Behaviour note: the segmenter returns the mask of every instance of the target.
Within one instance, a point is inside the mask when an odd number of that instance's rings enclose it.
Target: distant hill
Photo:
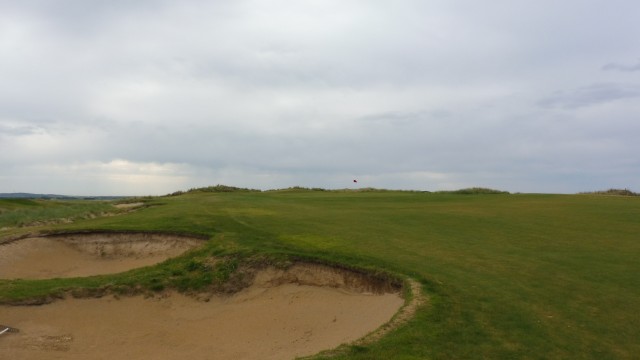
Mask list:
[[[636,193],[628,189],[610,189],[602,191],[584,192],[583,192],[579,194],[600,195],[608,195],[629,196],[640,196],[640,193]]]
[[[21,193],[0,193],[0,198],[10,198],[33,199],[61,199],[68,198],[68,196],[51,194],[43,194]]]
[[[42,199],[77,200],[111,200],[120,199],[125,196],[72,196],[52,194],[45,194],[23,193],[0,193],[0,198],[21,199]]]

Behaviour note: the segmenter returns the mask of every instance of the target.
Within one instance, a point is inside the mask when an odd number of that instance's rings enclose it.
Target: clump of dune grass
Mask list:
[[[471,195],[484,194],[509,194],[509,192],[487,188],[479,187],[471,187],[473,188],[468,188],[451,191],[439,191],[436,193],[457,194]]]

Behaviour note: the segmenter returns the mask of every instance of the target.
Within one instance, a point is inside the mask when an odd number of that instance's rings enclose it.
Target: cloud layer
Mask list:
[[[640,27],[633,14],[640,13],[640,5],[630,1],[496,2],[485,4],[469,1],[264,1],[58,1],[0,2],[0,192],[24,191],[75,194],[158,194],[219,183],[263,189],[293,186],[340,188],[352,186],[352,178],[358,178],[360,186],[431,190],[481,186],[528,192],[574,192],[614,187],[640,188],[639,132],[640,73],[633,61],[638,58]]]

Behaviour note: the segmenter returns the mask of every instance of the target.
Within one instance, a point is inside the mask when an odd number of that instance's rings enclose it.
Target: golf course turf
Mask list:
[[[395,279],[411,278],[419,281],[428,299],[408,322],[372,343],[347,346],[331,356],[341,359],[460,359],[479,358],[502,359],[633,359],[640,354],[640,197],[616,196],[525,194],[465,194],[388,191],[320,191],[292,189],[262,192],[191,192],[173,196],[144,198],[145,207],[121,215],[90,218],[79,216],[72,222],[41,224],[29,227],[7,226],[0,233],[0,238],[14,238],[30,232],[151,232],[197,236],[210,239],[203,247],[157,265],[118,274],[80,278],[37,280],[0,280],[0,302],[8,303],[47,301],[67,292],[129,292],[133,289],[160,291],[172,289],[191,293],[217,286],[218,291],[233,291],[234,274],[248,263],[283,267],[292,262],[309,261],[365,270]],[[11,208],[0,200],[0,217],[26,207],[12,203]],[[220,260],[210,267],[206,260],[213,257]]]

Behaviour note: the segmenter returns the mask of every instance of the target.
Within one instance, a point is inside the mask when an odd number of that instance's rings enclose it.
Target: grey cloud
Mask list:
[[[427,121],[430,119],[444,119],[450,117],[451,113],[446,110],[436,110],[426,111],[414,112],[396,111],[367,115],[359,119],[362,122],[367,125],[376,124],[381,125],[386,124],[390,126],[401,125],[408,125]]]
[[[9,137],[29,135],[37,133],[41,131],[41,129],[35,126],[27,125],[18,125],[18,126],[7,124],[3,124],[0,120],[0,137],[5,136],[11,136]]]
[[[640,59],[638,59],[638,63],[634,65],[628,65],[617,63],[609,63],[603,66],[601,70],[610,71],[631,72],[640,71]]]
[[[31,185],[48,178],[46,164],[55,163],[61,175],[67,167],[92,168],[73,164],[111,164],[115,159],[138,164],[180,164],[166,167],[167,171],[192,169],[184,175],[185,184],[204,185],[222,181],[250,187],[301,185],[341,186],[341,179],[358,174],[375,186],[435,189],[450,184],[498,186],[520,191],[540,190],[571,189],[579,177],[602,175],[603,188],[616,179],[640,179],[636,166],[622,165],[613,173],[601,165],[640,152],[631,134],[637,133],[638,102],[618,101],[614,110],[593,105],[640,97],[640,86],[630,83],[608,83],[616,70],[629,74],[637,65],[606,64],[606,72],[593,73],[592,64],[603,64],[608,59],[631,59],[638,54],[635,40],[625,34],[640,32],[635,16],[640,10],[640,2],[615,0],[605,9],[578,1],[480,4],[469,1],[340,1],[288,2],[284,0],[218,2],[200,0],[170,1],[0,1],[0,166],[3,170],[0,189],[28,167]],[[618,21],[610,26],[594,26],[615,15]],[[572,167],[571,175],[556,177],[555,172]],[[609,130],[598,124],[616,122]],[[78,173],[72,173],[78,179],[92,178]],[[554,89],[573,89],[548,95]]]
[[[545,108],[557,108],[574,109],[630,98],[640,97],[640,86],[633,84],[607,83],[602,83],[583,87],[568,91],[560,91],[550,96],[539,101],[538,105]]]
[[[3,2],[2,7],[6,12],[11,14],[39,20],[41,24],[51,31],[56,31],[73,38],[86,38],[94,36],[111,23],[120,19],[139,16],[149,15],[164,9],[167,1],[163,0],[147,0],[125,1],[120,0],[108,1],[101,0],[97,1],[67,0],[61,0],[53,2],[44,0],[33,0],[35,1]]]

